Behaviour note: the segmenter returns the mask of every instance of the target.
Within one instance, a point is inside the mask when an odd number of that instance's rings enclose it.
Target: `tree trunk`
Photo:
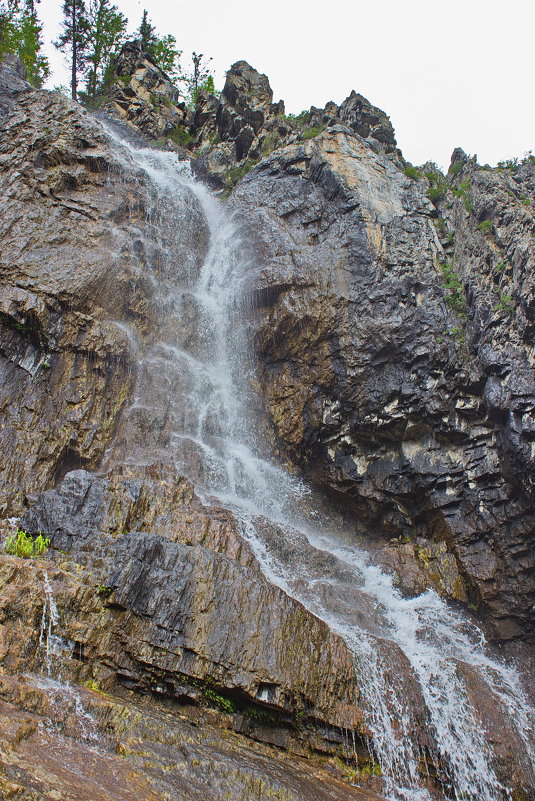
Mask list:
[[[76,18],[76,0],[72,0],[72,62],[71,85],[71,92],[72,98],[75,102],[77,99],[77,41]]]

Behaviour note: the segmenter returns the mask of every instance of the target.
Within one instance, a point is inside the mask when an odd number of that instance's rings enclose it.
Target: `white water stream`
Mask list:
[[[516,756],[526,765],[534,763],[532,741],[534,726],[533,709],[522,693],[518,674],[490,652],[480,631],[430,591],[411,599],[403,598],[388,575],[383,573],[342,533],[314,521],[314,515],[306,512],[307,489],[272,461],[260,456],[251,404],[253,376],[248,356],[247,325],[242,302],[246,285],[250,288],[255,266],[249,259],[232,213],[189,175],[173,154],[134,148],[108,131],[119,159],[146,184],[149,199],[142,224],[132,223],[128,234],[144,264],[143,284],[150,284],[162,323],[161,342],[140,344],[125,320],[121,324],[139,355],[135,401],[125,413],[119,438],[124,460],[146,465],[161,460],[192,479],[199,495],[233,510],[268,579],[299,600],[343,637],[354,655],[362,688],[359,704],[365,708],[377,758],[384,776],[386,796],[393,801],[425,801],[432,797],[427,788],[422,748],[434,764],[445,796],[460,801],[500,801],[512,796],[497,778],[487,730],[471,701],[471,687],[483,685],[501,724],[525,753]],[[208,236],[207,256],[200,261],[194,255]],[[422,725],[427,729],[420,742],[417,731]]]

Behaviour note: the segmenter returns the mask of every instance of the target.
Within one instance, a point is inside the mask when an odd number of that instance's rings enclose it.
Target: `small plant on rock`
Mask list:
[[[498,303],[494,306],[493,310],[505,313],[510,315],[513,313],[514,309],[513,297],[509,294],[504,294],[500,296]]]
[[[483,220],[483,221],[479,223],[477,227],[482,233],[487,234],[491,233],[493,228],[493,224],[491,220]]]
[[[308,140],[317,137],[323,130],[325,126],[317,126],[311,127],[303,130],[302,137],[304,140]]]
[[[445,297],[445,301],[454,311],[463,316],[466,314],[466,299],[464,294],[463,285],[455,271],[452,262],[446,262],[441,265],[442,274],[445,280],[444,287],[448,292]]]
[[[416,167],[410,164],[408,164],[403,171],[405,175],[413,180],[417,180],[422,177],[421,171]]]
[[[7,537],[4,545],[6,553],[22,558],[31,558],[44,555],[48,550],[50,543],[50,539],[43,537],[41,533],[34,540],[32,535],[22,529],[18,529],[16,533]]]

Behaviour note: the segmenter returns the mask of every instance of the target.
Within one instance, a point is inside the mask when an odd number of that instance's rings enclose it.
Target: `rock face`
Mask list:
[[[532,424],[534,376],[530,353],[534,254],[533,163],[526,164],[512,175],[466,164],[453,185],[463,187],[442,201],[448,220],[440,223],[455,236],[443,249],[434,224],[439,214],[426,196],[428,182],[408,179],[393,160],[373,151],[357,132],[336,124],[306,144],[297,144],[273,153],[240,182],[232,197],[251,219],[251,227],[259,233],[258,258],[263,267],[258,299],[257,342],[265,394],[282,447],[310,480],[328,490],[369,538],[411,538],[420,536],[444,544],[457,561],[472,600],[492,617],[495,635],[509,639],[533,631],[533,499]]]
[[[115,80],[102,107],[105,110],[130,124],[134,130],[153,140],[161,139],[183,125],[187,116],[185,103],[180,101],[180,92],[168,77],[154,62],[148,54],[144,53],[138,41],[132,41],[124,45],[116,61],[114,72]]]
[[[56,94],[32,90],[13,61],[0,70],[1,195],[0,392],[0,517],[6,534],[16,516],[27,531],[52,537],[53,551],[45,562],[0,558],[0,717],[5,720],[0,791],[28,799],[49,797],[50,775],[73,800],[72,778],[86,760],[83,744],[74,744],[68,713],[59,736],[38,727],[40,714],[55,716],[50,689],[14,676],[31,671],[51,672],[52,594],[61,620],[63,675],[114,695],[83,698],[133,769],[132,797],[213,798],[345,799],[374,797],[320,772],[313,787],[298,756],[321,760],[353,782],[375,773],[353,660],[344,642],[310,611],[266,580],[234,514],[204,500],[164,451],[172,432],[165,381],[147,415],[139,391],[143,361],[178,317],[167,301],[176,272],[196,275],[210,250],[210,233],[195,192],[177,188],[182,212],[167,225],[155,208],[153,190],[133,161],[119,155],[113,137],[78,107]],[[196,109],[185,109],[169,79],[133,43],[124,48],[106,109],[151,140],[173,141],[197,173],[231,194],[230,206],[243,220],[257,257],[246,310],[259,363],[258,381],[273,424],[272,442],[280,456],[335,506],[355,540],[366,542],[408,595],[430,588],[474,609],[500,641],[531,641],[535,600],[533,532],[533,389],[535,166],[532,159],[501,169],[481,168],[457,150],[448,177],[406,170],[388,117],[355,92],[346,101],[291,118],[273,98],[268,79],[244,62],[233,64],[220,98],[202,93]],[[298,582],[299,549],[306,539],[263,520],[265,540],[279,541]],[[116,753],[84,765],[88,788],[102,771],[109,779],[104,798],[118,797]],[[374,615],[348,571],[333,604],[357,606],[354,619]],[[42,778],[38,753],[59,740],[74,762]],[[506,783],[517,769],[512,736],[492,737]],[[199,318],[193,302],[180,307],[184,336],[196,340]],[[482,698],[484,728],[499,727],[475,675],[468,692]],[[218,768],[210,789],[196,768],[217,754]],[[316,553],[309,593],[322,571],[339,569]],[[178,760],[168,754],[181,741],[195,742]],[[513,785],[528,787],[533,779],[519,769]],[[264,743],[255,756],[241,735]],[[169,266],[163,254],[172,246],[177,259]],[[432,746],[415,730],[422,753]],[[146,739],[150,757],[139,750],[139,737]],[[269,746],[286,749],[287,756],[275,757]]]

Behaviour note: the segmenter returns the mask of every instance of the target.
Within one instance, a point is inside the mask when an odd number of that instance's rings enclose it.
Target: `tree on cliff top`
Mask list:
[[[70,52],[71,56],[71,95],[73,100],[77,100],[78,74],[84,71],[86,64],[86,58],[89,41],[88,36],[89,24],[84,0],[64,0],[63,11],[62,32],[54,45],[60,50]]]
[[[12,53],[20,58],[25,68],[28,81],[36,87],[40,87],[49,73],[48,59],[42,54],[42,25],[38,19],[34,0],[7,0],[7,2],[0,2],[0,58],[5,53]]]
[[[144,10],[141,23],[137,31],[139,38],[142,50],[149,55],[162,70],[167,73],[172,80],[179,80],[183,78],[180,63],[180,57],[183,52],[176,49],[176,38],[169,34],[162,37],[158,36],[155,28],[149,20],[147,10]]]
[[[111,5],[110,0],[89,0],[89,5],[87,13],[88,28],[85,61],[89,68],[87,73],[86,88],[87,94],[91,98],[96,95],[103,82],[106,71],[116,56],[125,38],[127,19],[118,9],[116,5]]]

